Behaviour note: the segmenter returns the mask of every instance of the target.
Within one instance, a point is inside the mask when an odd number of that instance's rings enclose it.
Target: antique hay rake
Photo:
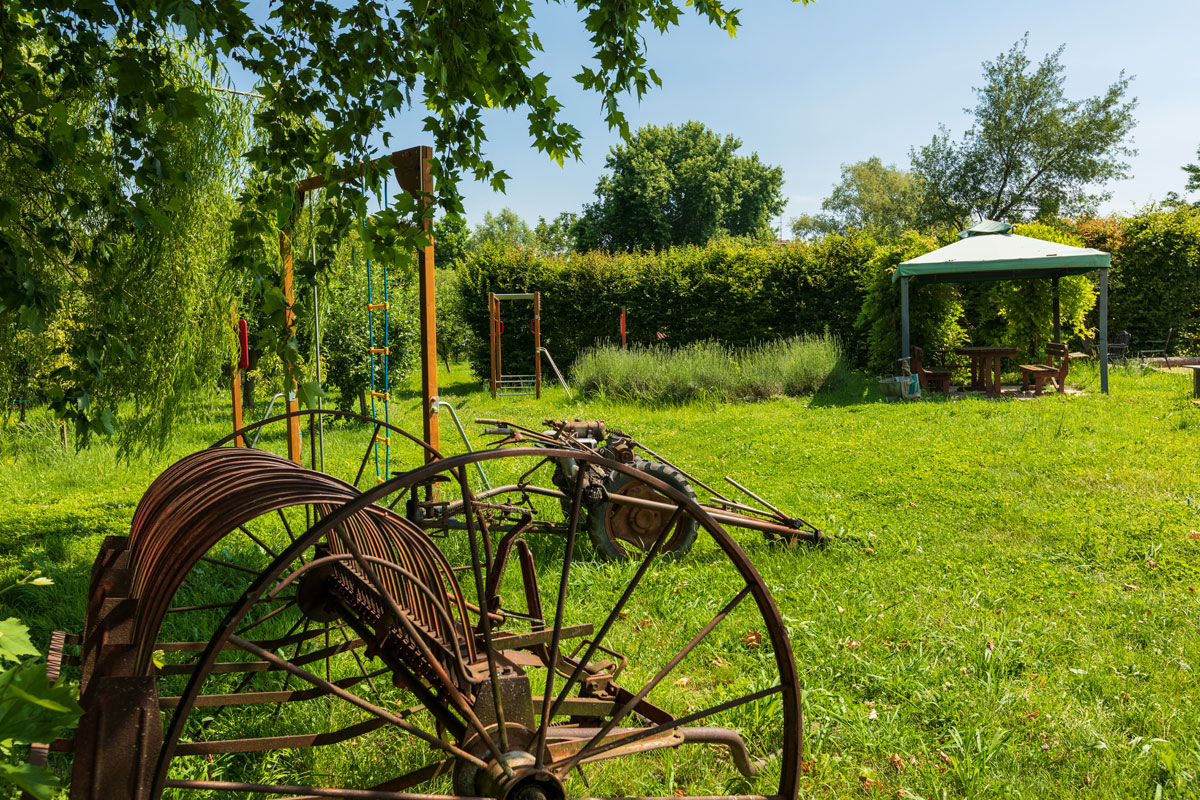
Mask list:
[[[364,418],[373,440],[382,433],[411,447],[414,467],[367,489],[356,488],[367,460],[343,459],[347,479],[305,468],[269,451],[230,446],[261,427],[316,413],[345,418],[346,413],[301,411],[258,423],[175,463],[154,481],[139,504],[129,536],[108,537],[95,564],[82,635],[54,634],[50,656],[52,672],[78,669],[85,713],[74,740],[57,740],[34,754],[73,753],[71,800],[280,797],[297,798],[563,800],[567,797],[658,795],[795,798],[799,790],[802,729],[798,676],[784,623],[759,574],[725,527],[748,527],[774,537],[819,541],[821,533],[772,509],[699,504],[686,476],[633,455],[637,442],[598,423],[554,423],[544,433],[495,420],[485,422],[502,440],[488,450],[445,458],[427,443],[393,426]],[[725,594],[711,598],[688,591],[683,575],[704,575]],[[586,535],[603,555],[627,561],[607,567],[580,553]],[[477,466],[504,480],[493,489],[480,487]]]

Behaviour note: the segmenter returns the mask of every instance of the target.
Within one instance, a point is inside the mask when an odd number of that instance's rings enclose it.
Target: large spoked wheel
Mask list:
[[[153,771],[154,797],[243,796],[254,793],[307,797],[405,798],[409,795],[534,800],[611,796],[798,796],[802,728],[798,677],[784,624],[759,575],[728,534],[688,494],[650,474],[585,452],[527,448],[479,452],[421,466],[352,498],[324,484],[304,489],[304,503],[316,509],[314,525],[259,553],[267,560],[213,628],[199,655],[177,674],[187,682],[170,700],[170,718]],[[557,492],[534,488],[527,478],[558,458],[575,458],[583,474],[627,476],[637,490],[606,498],[657,512],[662,522],[648,546],[627,564],[580,563],[576,552],[593,482],[575,481],[562,522]],[[695,557],[685,565],[661,557],[681,521],[696,523]],[[486,491],[471,483],[472,470],[480,463],[515,482]],[[237,734],[227,739],[212,718],[217,707],[239,720]],[[141,670],[164,679],[153,663],[154,639],[143,638]],[[242,690],[231,680],[258,673],[269,683]],[[315,644],[304,646],[306,625],[321,631]],[[387,497],[405,516],[375,504]]]

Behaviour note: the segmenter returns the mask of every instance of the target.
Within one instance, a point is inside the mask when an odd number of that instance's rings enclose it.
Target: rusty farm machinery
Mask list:
[[[150,485],[135,513],[129,535],[107,538],[94,567],[82,634],[55,633],[49,653],[51,673],[78,674],[85,713],[74,738],[37,747],[35,758],[71,759],[71,800],[286,797],[291,798],[562,800],[568,797],[686,796],[795,798],[799,791],[802,738],[800,684],[784,621],[760,575],[729,531],[745,528],[782,541],[821,541],[819,530],[780,511],[719,496],[701,505],[693,488],[698,482],[621,432],[598,422],[556,422],[539,431],[500,420],[482,420],[499,441],[480,451],[445,457],[420,438],[380,421],[334,411],[296,411],[255,424],[172,464]],[[238,446],[264,427],[319,413],[346,427],[405,443],[410,454],[388,480],[359,489],[369,455],[329,456],[349,473],[342,477],[304,467],[268,450]],[[689,590],[689,580],[702,580],[720,594]],[[586,538],[609,561],[587,556]],[[287,438],[267,434],[263,448]]]

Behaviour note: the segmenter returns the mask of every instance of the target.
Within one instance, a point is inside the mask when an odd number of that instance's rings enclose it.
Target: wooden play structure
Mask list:
[[[490,292],[488,296],[489,316],[490,368],[490,389],[493,397],[531,395],[540,400],[542,387],[541,376],[541,297],[540,292],[524,293],[498,293]],[[505,324],[502,318],[501,303],[507,301],[531,301],[533,305],[529,326],[533,339],[533,373],[505,373],[503,369],[502,338],[505,332]]]

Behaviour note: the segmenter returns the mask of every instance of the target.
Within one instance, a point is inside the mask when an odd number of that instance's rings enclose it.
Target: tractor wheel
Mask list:
[[[669,520],[669,510],[650,509],[606,500],[590,510],[588,521],[588,533],[597,551],[607,560],[626,561],[650,549],[663,525]],[[620,472],[611,475],[605,485],[606,492],[661,503],[669,502],[667,498],[644,482]],[[674,531],[662,547],[663,556],[670,558],[681,558],[689,552],[696,541],[698,529],[696,521],[690,517],[685,517],[677,523]],[[696,500],[697,496],[690,483],[677,469],[660,462],[640,460],[633,464],[639,471],[656,478],[677,489],[691,500]]]

